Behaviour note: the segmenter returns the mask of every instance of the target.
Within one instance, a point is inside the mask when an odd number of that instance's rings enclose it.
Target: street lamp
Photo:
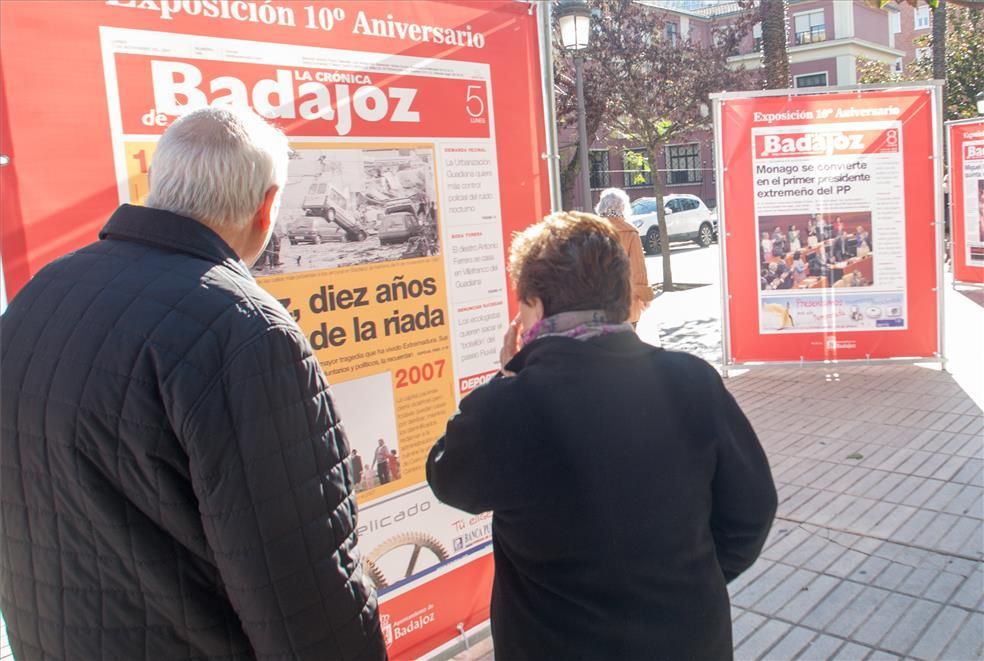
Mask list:
[[[984,116],[984,89],[976,95],[976,106],[978,114]]]
[[[583,83],[583,58],[579,54],[588,44],[590,33],[590,24],[591,12],[586,0],[561,0],[558,4],[556,12],[560,29],[561,42],[564,49],[573,53],[576,73],[576,84],[579,157],[581,176],[582,201],[587,211],[591,210],[592,202],[588,153],[588,146],[585,115]]]

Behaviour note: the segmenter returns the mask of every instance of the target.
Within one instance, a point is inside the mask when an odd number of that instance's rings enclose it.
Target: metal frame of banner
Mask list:
[[[978,123],[984,123],[984,116],[977,117],[945,121],[944,126],[947,159],[946,163],[948,172],[952,173],[952,143],[949,128],[952,125],[960,125]],[[977,289],[984,288],[984,282],[970,282],[962,280],[957,280],[955,276],[952,283],[952,288],[956,289],[957,285]],[[947,210],[949,212],[951,228],[951,250],[952,248],[953,206],[953,196],[950,196],[949,202]],[[951,260],[955,258],[952,254]]]
[[[932,95],[933,141],[935,153],[928,156],[934,160],[934,186],[937,191],[942,190],[943,163],[942,152],[943,138],[941,134],[942,120],[942,93],[943,81],[934,80],[913,84],[908,82],[881,84],[852,85],[821,88],[794,88],[714,93],[710,95],[713,106],[713,123],[714,157],[718,203],[719,247],[720,252],[722,353],[721,368],[723,376],[727,378],[730,370],[746,370],[767,367],[798,366],[824,367],[881,364],[939,363],[942,370],[946,371],[942,251],[944,238],[943,229],[943,201],[941,193],[936,196],[933,224],[936,230],[936,285],[934,289],[937,301],[937,349],[934,356],[918,357],[874,358],[785,361],[751,361],[740,363],[733,361],[730,349],[731,332],[729,310],[730,295],[727,279],[727,252],[725,248],[727,229],[723,190],[725,171],[721,140],[721,106],[732,99],[810,95],[884,90],[895,91],[926,91]]]
[[[538,2],[535,6],[537,15],[541,73],[541,83],[543,90],[543,108],[546,143],[546,151],[541,154],[541,159],[546,161],[550,198],[551,212],[560,211],[562,206],[562,195],[560,187],[559,156],[553,76],[552,27],[552,2]]]
[[[491,620],[486,620],[465,631],[463,624],[459,624],[459,635],[428,653],[421,658],[426,661],[450,661],[454,657],[467,651],[474,645],[483,641],[491,636]]]

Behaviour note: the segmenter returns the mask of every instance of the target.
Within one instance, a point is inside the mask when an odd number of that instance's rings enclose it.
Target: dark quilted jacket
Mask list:
[[[124,205],[113,215],[96,242],[47,266],[14,298],[2,320],[2,442],[0,449],[0,601],[15,656],[20,660],[62,657],[81,659],[287,658],[356,659],[385,657],[374,595],[363,580],[355,538],[356,508],[346,442],[322,372],[303,335],[281,305],[255,283],[246,267],[217,235],[193,220],[165,212]]]

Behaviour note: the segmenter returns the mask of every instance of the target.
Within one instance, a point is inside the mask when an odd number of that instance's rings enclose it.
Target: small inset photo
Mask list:
[[[350,458],[356,492],[362,492],[400,479],[402,474],[397,436],[397,430],[391,373],[387,372],[348,381],[332,386],[332,395],[350,446]],[[371,407],[371,412],[364,410],[367,406]]]
[[[290,156],[287,182],[282,195],[280,211],[273,235],[251,272],[258,277],[436,255],[440,254],[434,170],[434,153],[431,147],[384,147],[368,149],[321,149],[295,145]]]
[[[758,217],[760,288],[763,292],[786,290],[817,290],[848,287],[867,287],[874,284],[874,250],[870,211],[851,211],[846,212],[765,216]]]

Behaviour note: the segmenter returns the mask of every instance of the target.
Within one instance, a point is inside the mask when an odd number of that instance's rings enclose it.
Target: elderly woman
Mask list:
[[[631,300],[628,321],[635,325],[654,297],[652,288],[649,284],[647,271],[639,233],[625,218],[631,213],[630,199],[622,189],[610,188],[602,191],[596,210],[597,215],[608,218],[617,233],[619,240],[629,259],[629,275],[631,290]]]
[[[510,271],[521,309],[505,338],[502,373],[464,398],[426,463],[429,483],[440,500],[472,513],[492,510],[495,574],[490,617],[497,659],[726,659],[732,656],[731,619],[726,584],[748,568],[760,552],[775,513],[776,495],[767,459],[750,424],[710,364],[684,353],[666,351],[643,343],[627,323],[631,302],[628,259],[611,224],[589,214],[558,213],[518,234],[511,247]]]

